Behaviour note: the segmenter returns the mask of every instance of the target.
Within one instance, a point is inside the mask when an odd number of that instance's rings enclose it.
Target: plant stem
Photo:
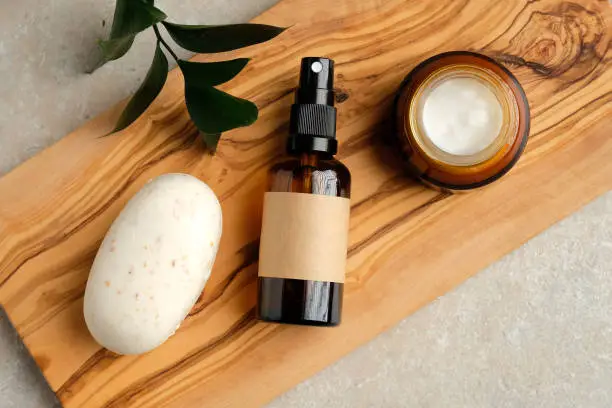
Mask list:
[[[155,24],[154,26],[153,24],[153,29],[158,40],[161,43],[177,62],[179,58],[178,57],[173,51],[163,38],[157,26],[157,24]]]

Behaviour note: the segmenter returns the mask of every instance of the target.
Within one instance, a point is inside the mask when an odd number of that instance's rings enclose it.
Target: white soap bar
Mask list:
[[[484,84],[475,78],[465,77],[447,79],[436,85],[429,93],[424,95],[424,101],[420,120],[425,136],[429,138],[434,145],[447,153],[455,155],[473,155],[486,149],[497,137],[502,127],[503,121],[503,114],[501,104],[493,92]]]
[[[155,348],[173,334],[198,299],[209,277],[216,254],[222,230],[221,208],[218,199],[208,186],[196,178],[185,174],[167,174],[159,177],[147,184],[131,199],[110,228],[103,241],[93,264],[86,287],[84,302],[84,314],[87,327],[98,343],[112,351],[121,354],[139,354]]]

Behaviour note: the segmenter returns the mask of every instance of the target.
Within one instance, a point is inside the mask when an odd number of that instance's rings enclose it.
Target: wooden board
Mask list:
[[[142,119],[120,134],[101,139],[119,112],[116,108],[90,122],[0,180],[0,300],[65,407],[241,407],[261,405],[368,340],[612,187],[612,56],[610,52],[612,18],[608,1],[471,1],[335,0],[284,0],[255,21],[292,27],[271,43],[232,54],[254,56],[247,69],[226,87],[235,94],[255,100],[262,112],[256,125],[225,134],[215,157],[205,154],[185,111],[180,73],[173,71],[162,94]],[[254,313],[258,239],[266,168],[282,155],[300,57],[323,54],[336,60],[339,120],[340,157],[349,167],[354,179],[348,270],[343,325],[334,329],[278,326],[255,321]],[[164,172],[189,172],[208,182],[221,198],[224,214],[224,233],[213,275],[201,299],[179,331],[166,344],[147,355],[120,357],[101,349],[88,334],[82,317],[82,298],[88,271],[102,236],[128,199],[149,179]],[[524,85],[532,110],[532,131],[525,155],[507,177],[480,192],[451,196],[424,188],[405,177],[396,152],[385,143],[394,93],[407,71],[432,54],[455,49],[477,50],[506,63]]]

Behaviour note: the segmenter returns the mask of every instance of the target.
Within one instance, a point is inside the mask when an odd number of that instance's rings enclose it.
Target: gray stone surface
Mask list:
[[[270,408],[305,407],[612,407],[612,193],[608,194],[537,237],[448,294],[405,320],[401,324],[271,403]],[[113,5],[113,0],[22,0],[18,2],[3,0],[0,15],[0,145],[0,175],[136,90],[148,67],[153,48],[153,36],[149,33],[140,36],[130,54],[105,66],[91,74],[84,73],[100,58],[94,43],[108,31]],[[53,406],[53,398],[21,344],[8,328],[6,319],[0,318],[0,408],[44,408]],[[245,21],[276,1],[269,0],[156,1],[174,19],[190,23],[221,23]]]

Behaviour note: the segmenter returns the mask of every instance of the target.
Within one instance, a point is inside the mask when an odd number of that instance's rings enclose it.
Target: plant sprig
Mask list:
[[[128,52],[137,34],[151,27],[157,38],[155,52],[152,63],[144,80],[126,106],[115,126],[113,133],[122,130],[135,121],[148,107],[161,91],[166,81],[168,72],[168,61],[162,49],[163,48],[175,59],[184,76],[186,105],[191,119],[200,132],[207,147],[214,151],[222,133],[231,129],[252,124],[258,118],[258,110],[255,104],[247,100],[233,96],[214,87],[231,80],[246,66],[249,60],[245,58],[216,62],[193,62],[180,59],[161,34],[159,26],[163,26],[173,40],[182,48],[196,53],[215,53],[229,51],[268,41],[282,32],[284,28],[258,24],[207,25],[185,25],[167,22],[165,13],[154,6],[153,0],[117,0],[112,28],[108,40],[101,41],[100,45],[104,59],[103,63],[120,58]]]

